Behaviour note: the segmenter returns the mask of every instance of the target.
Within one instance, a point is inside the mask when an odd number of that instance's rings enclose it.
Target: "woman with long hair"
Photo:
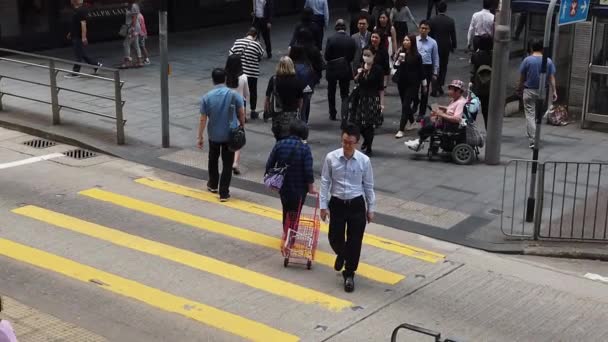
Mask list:
[[[265,110],[272,114],[272,131],[276,140],[281,140],[289,135],[289,128],[292,121],[298,119],[300,110],[303,102],[303,91],[304,87],[302,82],[296,78],[295,65],[290,57],[284,55],[280,60],[277,66],[275,75],[270,78],[266,92]],[[271,107],[270,99],[271,95],[278,97],[282,106],[282,111],[277,113]]]
[[[226,77],[226,83],[227,87],[232,89],[242,96],[245,101],[245,107],[250,95],[247,79],[247,76],[243,73],[241,57],[239,54],[233,54],[228,57],[225,67]],[[233,172],[236,176],[240,174],[239,166],[241,150],[238,150],[235,154],[235,158],[233,164]]]
[[[380,13],[377,19],[377,24],[373,31],[377,31],[380,35],[381,39],[381,43],[390,54],[394,52],[397,48],[396,31],[390,19],[388,12],[384,11]]]
[[[424,80],[424,72],[422,62],[422,58],[417,49],[416,36],[412,34],[404,37],[402,46],[398,51],[398,56],[395,65],[397,72],[397,83],[402,106],[401,117],[399,130],[394,137],[398,139],[403,137],[406,126],[409,123],[408,131],[415,129],[414,110],[413,105],[416,101],[421,84],[426,87],[426,80]]]
[[[376,128],[382,124],[383,120],[381,105],[381,93],[384,89],[383,74],[384,76],[383,68],[377,63],[378,59],[374,49],[368,47],[363,50],[363,64],[357,71],[355,81],[358,85],[358,90],[357,103],[351,104],[352,111],[349,115],[349,121],[360,128],[363,138],[362,151],[370,157],[372,154],[372,145]]]
[[[375,64],[379,66],[383,71],[384,76],[383,87],[380,97],[381,97],[381,106],[383,111],[384,105],[384,89],[387,87],[391,69],[390,64],[390,60],[388,52],[386,48],[382,45],[381,41],[381,32],[374,30],[371,36],[370,41],[370,48],[372,49],[376,59]]]
[[[402,42],[406,35],[407,36],[409,31],[408,26],[408,20],[412,22],[415,27],[418,27],[416,20],[411,11],[407,5],[407,0],[396,0],[395,7],[391,10],[390,15],[390,19],[394,26],[396,31],[396,38],[397,42]]]

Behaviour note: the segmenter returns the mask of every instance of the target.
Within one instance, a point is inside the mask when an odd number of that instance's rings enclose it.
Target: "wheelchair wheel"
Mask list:
[[[467,144],[462,143],[455,146],[452,151],[452,158],[454,162],[460,165],[467,165],[472,163],[476,155],[474,148]]]

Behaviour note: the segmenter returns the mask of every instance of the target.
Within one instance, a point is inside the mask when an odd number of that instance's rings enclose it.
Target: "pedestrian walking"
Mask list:
[[[487,34],[479,38],[479,48],[471,57],[471,64],[472,68],[471,73],[471,77],[472,89],[474,93],[480,100],[482,114],[484,119],[484,124],[487,130],[487,128],[489,105],[489,96],[491,83],[492,67],[492,58],[493,38]]]
[[[395,136],[398,139],[404,137],[404,131],[416,129],[416,122],[414,116],[415,109],[413,107],[416,101],[420,87],[424,88],[428,86],[424,77],[425,75],[421,57],[417,50],[416,35],[409,35],[404,38],[402,46],[398,52],[398,58],[395,63],[397,83],[402,106],[401,113],[401,117],[399,129]]]
[[[245,113],[243,97],[226,86],[226,72],[222,69],[217,68],[212,71],[212,77],[214,88],[202,97],[200,111],[201,115],[198,134],[198,148],[202,149],[204,145],[204,132],[207,127],[209,141],[208,170],[209,175],[207,185],[207,190],[213,193],[219,193],[220,202],[227,202],[231,196],[229,190],[232,174],[232,168],[234,161],[234,152],[229,149],[228,143],[230,139],[231,130],[238,126],[245,127]],[[222,160],[222,167],[221,178],[219,172],[219,160],[220,156]]]
[[[524,59],[519,67],[520,77],[518,89],[523,89],[523,96],[524,108],[527,124],[527,134],[530,142],[529,147],[534,149],[535,145],[536,125],[536,102],[540,95],[539,91],[540,85],[540,75],[543,56],[543,40],[535,40],[531,42],[532,54]],[[555,72],[556,74],[556,69],[551,58],[548,58],[547,65],[547,83],[554,103],[557,99]]]
[[[314,186],[313,161],[310,145],[304,143],[308,138],[308,128],[306,124],[299,120],[295,120],[290,123],[288,136],[283,139],[276,142],[268,158],[266,165],[266,174],[272,169],[280,167],[286,167],[282,185],[279,191],[282,206],[283,226],[283,233],[286,234],[289,229],[295,229],[298,227],[288,227],[287,223],[294,224],[298,222],[297,218],[305,201],[307,193],[316,194],[317,192]]]
[[[280,60],[277,66],[275,75],[270,78],[266,92],[265,110],[272,114],[272,131],[276,140],[278,141],[288,136],[291,122],[299,118],[299,113],[303,103],[303,95],[304,83],[297,79],[294,64],[290,57],[284,55]],[[281,112],[275,112],[270,100],[271,96],[275,97],[281,105]]]
[[[270,33],[272,25],[272,21],[274,8],[274,0],[253,0],[253,27],[256,27],[257,32],[261,34],[265,44],[267,56],[269,59],[272,58],[272,52],[271,37]]]
[[[350,82],[353,78],[352,63],[354,59],[357,48],[356,42],[346,34],[346,22],[342,19],[337,19],[335,26],[336,33],[327,39],[324,56],[327,63],[326,78],[328,83],[327,92],[329,108],[329,119],[335,121],[337,116],[336,101],[336,88],[338,84],[340,88],[341,106],[341,113],[347,110]]]
[[[139,13],[139,6],[134,2],[131,7],[125,12],[125,20],[126,34],[123,43],[124,56],[121,68],[138,67],[144,66],[143,65],[142,55],[139,42],[139,38],[142,33],[140,22],[138,17]],[[136,55],[136,61],[134,61],[131,55],[132,47]]]
[[[146,47],[145,41],[146,43],[148,33],[144,15],[141,12],[139,5],[136,2],[133,6],[134,10],[138,13],[137,19],[139,23],[140,30],[139,41],[138,41],[142,56],[144,65],[150,65],[149,53]]]
[[[311,65],[319,80],[322,78],[322,74],[325,64],[323,57],[320,50],[316,46],[314,41],[313,34],[308,28],[302,28],[296,32],[296,36],[295,45],[299,45],[303,47],[305,51],[307,57]]]
[[[370,47],[373,51],[374,55],[376,59],[375,64],[379,65],[383,71],[384,78],[383,83],[383,88],[381,94],[382,104],[384,104],[384,90],[388,84],[388,79],[391,73],[390,60],[389,54],[386,48],[381,42],[381,33],[375,30],[372,34],[370,40]]]
[[[494,21],[495,17],[491,10],[494,6],[494,0],[483,0],[483,9],[473,14],[470,24],[467,37],[467,42],[469,50],[476,51],[478,50],[478,46],[479,38],[484,35],[488,35],[493,37],[494,33]]]
[[[87,34],[88,30],[87,23],[88,13],[87,9],[83,7],[83,0],[71,0],[73,11],[70,26],[70,30],[67,35],[67,39],[71,40],[76,62],[80,63],[84,61],[88,64],[98,66],[94,69],[94,73],[97,73],[98,67],[102,66],[102,63],[93,61],[88,55],[86,48],[88,44],[88,39]],[[67,78],[73,78],[80,77],[79,73],[81,69],[81,65],[75,64],[73,67],[73,73],[67,74],[64,76]]]
[[[13,328],[9,321],[0,318],[0,342],[17,342],[17,339]],[[0,313],[3,310],[2,297],[0,297]]]
[[[303,122],[308,123],[310,114],[310,103],[316,86],[319,82],[319,78],[308,59],[304,47],[299,45],[295,45],[290,50],[289,56],[293,61],[296,73],[296,78],[304,85],[303,94],[303,100],[302,107],[300,110],[300,117]]]
[[[378,25],[378,24],[377,20],[381,13],[385,12],[389,14],[393,6],[393,4],[392,0],[377,0],[374,5],[370,13],[374,20],[374,24],[373,28]]]
[[[350,18],[349,27],[349,34],[351,35],[355,34],[358,30],[357,28],[357,24],[361,11],[361,1],[359,0],[348,0],[347,7],[347,9],[349,13],[349,20]]]
[[[437,81],[438,77],[439,67],[440,62],[437,42],[429,36],[430,30],[430,23],[426,20],[422,20],[419,26],[419,34],[417,37],[417,48],[422,58],[424,73],[424,78],[428,86],[422,89],[420,97],[419,116],[419,121],[425,116],[428,103],[429,91],[430,86]]]
[[[353,66],[356,66],[356,68],[361,65],[362,61],[362,53],[363,49],[370,47],[371,43],[371,32],[368,31],[369,23],[369,15],[360,15],[357,25],[358,29],[358,33],[352,34],[351,38],[355,41],[357,49],[353,61]]]
[[[408,35],[409,30],[408,25],[408,20],[417,28],[418,26],[416,20],[411,11],[407,5],[407,0],[397,0],[395,3],[395,7],[391,10],[390,15],[390,19],[394,26],[396,31],[396,40],[398,43],[402,42],[406,35]]]
[[[437,42],[439,58],[439,72],[437,80],[433,87],[431,96],[436,97],[444,94],[443,87],[445,82],[450,53],[455,51],[457,47],[457,43],[455,25],[455,21],[446,14],[447,8],[447,4],[445,1],[441,1],[437,6],[439,14],[434,17],[429,21],[430,27],[429,35]]]
[[[261,45],[257,40],[258,31],[255,27],[251,27],[248,32],[246,37],[236,40],[229,52],[230,55],[235,54],[241,55],[241,59],[244,73],[247,77],[248,85],[250,92],[250,118],[253,120],[258,119],[259,116],[256,110],[257,106],[257,85],[260,72],[260,64],[264,51]]]
[[[321,180],[320,199],[321,218],[324,222],[329,216],[329,240],[331,247],[336,254],[334,269],[342,272],[345,292],[352,292],[355,288],[354,276],[358,267],[365,228],[367,223],[371,223],[374,219],[375,201],[373,171],[370,159],[355,148],[361,136],[358,127],[351,125],[347,125],[342,132],[342,147],[327,154],[323,164]]]
[[[382,11],[377,18],[377,26],[373,29],[380,34],[381,40],[381,45],[384,46],[390,57],[392,57],[397,49],[398,48],[396,38],[396,31],[390,20],[388,12]]]
[[[304,45],[304,42],[301,40],[308,40],[307,34],[302,32],[302,30],[308,30],[312,35],[312,44],[316,46],[316,42],[320,40],[322,41],[322,32],[319,28],[318,25],[313,22],[313,10],[310,8],[305,8],[302,10],[300,22],[296,26],[289,45],[291,49],[291,47],[298,44],[300,45]]]
[[[247,101],[249,100],[249,89],[247,80],[247,76],[243,72],[241,58],[241,56],[235,54],[228,57],[225,67],[226,77],[226,86],[236,92],[243,97],[244,103],[243,107],[246,108]],[[240,170],[239,166],[240,162],[241,150],[237,150],[235,154],[232,170],[235,175],[240,175]]]
[[[435,8],[435,15],[439,14],[438,13],[437,6],[440,1],[441,0],[427,0],[427,11],[426,20],[428,20],[430,19],[432,14],[433,8]]]
[[[372,7],[370,7],[370,1],[368,0],[361,0],[361,11],[359,14],[359,18],[363,17],[363,16],[367,18],[368,25],[368,29],[370,32],[370,34],[373,30],[374,25],[375,27],[375,18],[372,17]]]
[[[382,101],[381,94],[384,90],[383,74],[383,69],[378,62],[378,55],[375,54],[373,48],[367,48],[363,50],[363,57],[364,63],[357,71],[355,78],[357,85],[358,91],[356,104],[350,104],[352,112],[349,115],[349,121],[358,126],[363,137],[363,142],[362,149],[368,156],[372,156],[372,145],[375,133],[375,128],[383,124],[382,107]]]
[[[322,46],[324,33],[325,28],[329,27],[329,22],[330,16],[329,11],[328,4],[327,0],[306,0],[304,8],[309,8],[313,10],[313,22],[319,27],[320,34],[315,41],[316,47],[320,50],[322,50]]]

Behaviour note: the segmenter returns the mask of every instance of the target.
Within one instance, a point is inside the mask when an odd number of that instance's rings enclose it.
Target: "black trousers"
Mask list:
[[[84,45],[81,39],[72,39],[73,46],[73,50],[76,62],[80,63],[84,61],[88,64],[95,65],[97,65],[97,62],[95,62],[89,57],[87,53]],[[81,66],[75,64],[73,67],[73,71],[76,72],[80,72],[81,68]]]
[[[363,138],[362,146],[368,151],[372,151],[372,146],[375,134],[375,130],[374,126],[360,126],[361,135]]]
[[[360,196],[351,200],[345,201],[335,197],[331,198],[328,206],[330,213],[329,233],[328,235],[330,244],[334,252],[345,260],[345,276],[352,276],[357,269],[359,262],[363,238],[367,221],[367,214],[365,202],[362,196]]]
[[[264,18],[260,18],[256,17],[254,19],[254,26],[261,35],[264,40],[265,45],[267,54],[269,57],[272,53],[272,47],[271,43],[270,30],[267,25],[268,24],[268,20]]]
[[[330,118],[334,119],[337,115],[336,102],[336,89],[339,82],[340,90],[340,95],[342,102],[341,107],[341,111],[346,110],[347,102],[349,95],[350,79],[328,79],[327,92]]]
[[[227,143],[218,143],[209,141],[208,170],[209,176],[207,186],[213,189],[217,189],[219,184],[219,193],[220,197],[227,197],[229,194],[229,190],[232,174],[232,167],[234,160],[235,153],[229,150]],[[219,174],[219,161],[220,155],[222,160],[222,167],[221,178]]]
[[[352,36],[353,34],[358,33],[358,23],[359,17],[361,12],[359,11],[355,12],[349,12],[350,24],[350,35]]]
[[[487,130],[488,119],[489,103],[489,95],[484,95],[486,96],[478,96],[481,104],[481,110],[484,120],[484,125]]]
[[[421,124],[421,128],[419,129],[418,133],[420,140],[420,144],[424,141],[434,133],[436,129],[434,123],[432,122],[430,117],[426,117],[422,120]]]
[[[419,109],[419,116],[420,118],[425,116],[428,103],[429,93],[430,86],[432,82],[433,70],[433,65],[424,64],[423,67],[424,78],[427,82],[426,92],[421,86],[420,104]]]
[[[396,32],[396,37],[398,46],[401,46],[404,38],[408,33],[408,29],[407,22],[396,21],[393,24],[395,28]]]
[[[439,14],[438,13],[438,11],[437,6],[439,1],[437,0],[427,0],[427,14],[426,18],[428,21],[431,17],[433,6],[435,9],[435,15]]]
[[[325,17],[321,15],[314,15],[313,18],[313,23],[316,24],[319,30],[319,34],[318,37],[315,37],[315,45],[321,52],[323,49],[323,41],[325,25]]]
[[[413,123],[415,121],[414,114],[414,110],[413,106],[417,99],[418,93],[418,87],[398,87],[402,107],[400,125],[399,131],[404,131],[407,122]]]
[[[438,78],[436,84],[437,88],[432,90],[434,92],[445,85],[446,76],[450,53],[449,49],[448,51],[439,53],[439,71]]]
[[[281,194],[280,197],[282,206],[283,220],[283,229],[285,234],[288,228],[294,229],[297,227],[287,227],[287,218],[290,217],[291,218],[290,223],[294,223],[297,216],[300,212],[306,196],[306,192],[301,194]]]
[[[251,77],[247,76],[247,78],[250,94],[250,107],[252,112],[256,112],[257,102],[257,84],[258,78],[256,77]]]

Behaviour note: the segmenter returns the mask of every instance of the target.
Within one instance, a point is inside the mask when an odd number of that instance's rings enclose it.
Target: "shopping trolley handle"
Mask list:
[[[441,337],[441,333],[436,332],[425,328],[405,323],[403,323],[395,328],[391,336],[391,342],[396,342],[398,331],[402,329],[406,329],[430,336],[435,338],[435,342],[465,342],[462,340],[457,340],[449,338],[442,340]]]

